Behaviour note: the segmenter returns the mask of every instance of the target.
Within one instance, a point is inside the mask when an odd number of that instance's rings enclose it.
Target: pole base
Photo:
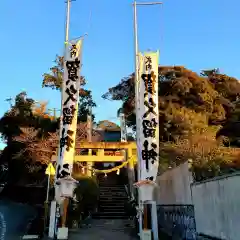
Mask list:
[[[139,238],[142,240],[152,240],[152,235],[151,230],[145,229],[143,229],[142,232],[142,236]]]
[[[57,239],[62,240],[67,240],[68,238],[68,228],[64,227],[60,227],[62,228],[58,228]]]

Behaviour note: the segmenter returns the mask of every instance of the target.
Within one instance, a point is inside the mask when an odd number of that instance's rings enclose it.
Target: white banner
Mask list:
[[[148,52],[143,55],[140,54],[140,71],[139,80],[140,88],[139,99],[140,103],[139,116],[141,120],[139,128],[140,128],[139,134],[140,136],[140,148],[141,156],[139,160],[139,166],[141,169],[141,175],[139,180],[149,180],[149,182],[155,182],[158,170],[159,160],[159,133],[158,94],[158,64],[159,52]],[[150,186],[154,187],[154,184],[144,184],[140,187],[141,193],[141,200],[143,201],[152,200],[152,195],[149,191]]]
[[[74,158],[75,150],[75,144],[77,124],[78,107],[80,84],[80,71],[82,63],[81,64],[82,46],[82,39],[78,40],[67,43],[68,45],[64,61],[64,70],[62,96],[63,96],[62,103],[61,123],[59,148],[59,153],[57,165],[57,173],[56,180],[62,179],[71,175]]]

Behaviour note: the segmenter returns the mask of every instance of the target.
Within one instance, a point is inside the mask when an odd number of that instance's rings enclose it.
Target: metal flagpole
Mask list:
[[[138,171],[137,182],[140,180],[141,176],[141,171],[140,160],[141,154],[140,156],[139,136],[139,115],[138,117],[139,109],[139,101],[138,103],[139,95],[139,69],[138,42],[138,34],[137,29],[138,31],[137,24],[137,3],[135,0],[133,5],[134,7],[134,44],[135,54],[134,52],[135,58],[134,56],[135,62],[135,103],[136,123],[136,135],[137,149],[138,167]],[[141,197],[140,193],[140,189],[139,187],[138,194],[138,204],[139,210],[138,214],[139,222],[139,232],[140,238],[142,235],[142,213],[141,211],[142,207],[142,203],[140,197]]]
[[[69,38],[69,33],[70,17],[70,13],[71,1],[74,1],[72,0],[67,0],[66,11],[66,15],[65,30],[65,34],[64,51],[64,59],[66,58],[66,54],[68,46]],[[64,81],[62,81],[61,86],[61,112],[62,114],[63,98],[63,89],[65,84]],[[60,126],[62,123],[62,121],[60,121]],[[58,157],[60,157],[60,154],[58,154]],[[61,130],[61,125],[60,128]]]
[[[68,46],[69,36],[69,32],[70,16],[70,8],[71,4],[70,4],[72,0],[67,0],[66,13],[66,17],[65,30],[65,34],[64,51],[64,59],[66,58],[66,54]],[[61,114],[62,114],[63,100],[63,89],[65,84],[63,80],[62,82],[61,85]],[[59,146],[58,153],[58,163],[60,160],[60,148]],[[62,121],[60,121],[60,130],[62,127]],[[62,119],[62,115],[61,115],[60,116]],[[60,139],[60,136],[59,137]]]
[[[67,0],[66,11],[66,15],[65,30],[65,34],[64,51],[64,59],[66,58],[66,54],[68,46],[69,37],[69,33],[70,17],[70,13],[71,1],[73,0]],[[63,98],[63,89],[65,84],[64,81],[62,81],[61,86],[61,112],[62,114]],[[60,121],[60,126],[62,123],[62,121]],[[58,154],[58,157],[60,157],[60,154]],[[61,125],[60,128],[61,130]]]
[[[46,225],[48,213],[49,196],[50,182],[50,171],[48,175],[47,173],[47,186],[46,199],[44,203],[44,233],[46,229]]]
[[[55,236],[56,236],[57,232],[56,232],[58,227],[59,215],[57,214],[59,211],[59,210],[56,199],[56,191],[60,190],[56,188],[57,171],[56,170],[55,179],[55,202],[54,200],[51,204],[51,211],[49,227],[49,237],[52,238]],[[66,11],[65,33],[64,50],[64,57],[63,61],[66,57],[66,54],[68,46],[69,36],[70,15],[70,13],[71,1],[74,1],[72,0],[67,0]],[[63,100],[63,90],[65,85],[64,81],[62,81],[61,86],[61,112],[62,114]],[[59,146],[58,153],[57,165],[59,164],[60,160],[60,148]],[[64,208],[66,208],[68,204],[68,202],[64,200]],[[62,129],[62,122],[60,119],[60,129]],[[60,134],[62,133],[59,133],[59,138],[61,137]],[[60,115],[60,118],[62,118],[62,115]],[[64,218],[63,221],[65,220]]]
[[[92,108],[93,107],[89,106],[89,113],[87,117],[87,124],[88,130],[87,128],[88,133],[87,135],[88,139],[88,142],[92,142]],[[93,163],[91,162],[92,163],[87,162],[87,174],[90,178],[92,174],[92,171],[91,171]],[[88,149],[88,155],[92,156],[92,149]]]
[[[65,43],[69,43],[68,42],[69,40],[69,32],[70,16],[70,12],[71,0],[67,0],[66,16],[65,35]],[[67,44],[65,46],[65,51],[67,47]]]
[[[76,0],[67,0],[66,15],[65,35],[65,42],[64,57],[64,61],[67,57],[66,54],[67,54],[69,39],[69,35],[70,17],[70,12],[71,2]],[[67,211],[69,203],[69,198],[65,197],[63,203],[62,224],[61,222],[62,226],[62,227],[66,227]],[[62,109],[63,105],[63,89],[65,89],[65,83],[63,80],[62,85],[62,100],[61,109],[61,113],[63,113]],[[62,121],[59,122],[61,123],[60,127],[62,127]],[[59,159],[60,157],[60,151],[59,153]],[[61,117],[63,117],[62,115]]]
[[[138,167],[138,181],[142,180],[141,179],[141,167],[140,163],[141,159],[141,146],[139,146],[140,139],[138,138],[140,137],[139,130],[140,125],[139,112],[140,107],[139,100],[139,62],[138,35],[137,14],[137,5],[143,6],[152,5],[160,5],[163,3],[161,2],[145,2],[137,3],[137,1],[134,1],[133,5],[134,9],[134,36],[135,56],[135,102],[136,122],[136,137],[137,147]],[[142,239],[143,226],[142,225],[142,212],[143,211],[139,211],[139,231],[140,239]],[[137,189],[139,189],[138,193],[139,209],[141,210],[143,205],[142,201],[141,200],[140,188]],[[147,223],[147,206],[145,206],[144,211],[144,227],[146,227]]]
[[[64,57],[64,62],[66,58],[67,49],[68,47],[69,37],[69,32],[70,18],[70,14],[71,0],[67,0],[66,13],[65,33],[65,40]],[[62,222],[61,223],[62,227],[65,227],[67,214],[67,210],[69,202],[69,199],[65,197],[63,203],[63,210],[61,218]],[[62,96],[61,108],[61,112],[62,114],[63,100],[63,90],[65,87],[65,83],[63,80],[62,85],[62,92],[61,90]],[[62,121],[60,121],[60,124],[62,125]],[[62,129],[61,126],[60,125],[60,129]],[[59,157],[60,159],[60,155],[59,153]],[[61,118],[63,117],[62,115]],[[60,151],[60,148],[59,149]]]

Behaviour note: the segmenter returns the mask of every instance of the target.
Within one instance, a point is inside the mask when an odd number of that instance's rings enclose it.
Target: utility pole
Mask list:
[[[53,112],[53,116],[56,121],[57,115],[57,111],[61,111],[62,110],[55,108],[51,108],[53,109],[48,109],[49,112]]]
[[[56,119],[56,108],[53,108],[53,111],[54,119]]]
[[[138,181],[142,180],[141,179],[141,156],[140,135],[140,124],[141,124],[139,116],[140,109],[139,86],[139,59],[138,38],[138,34],[137,13],[137,6],[143,6],[160,5],[163,3],[161,2],[143,2],[137,3],[137,1],[134,1],[133,5],[134,11],[134,49],[135,69],[135,102],[136,122],[136,135],[137,149],[138,169]],[[139,232],[140,238],[141,240],[143,236],[142,225],[142,214],[141,210],[143,205],[141,198],[140,192],[140,188],[139,187],[138,196],[138,202],[140,211],[139,212]],[[145,205],[144,208],[144,229],[147,229],[147,205]]]

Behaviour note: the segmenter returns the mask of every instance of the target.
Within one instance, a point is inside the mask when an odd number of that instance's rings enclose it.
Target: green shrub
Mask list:
[[[87,210],[91,212],[96,208],[98,200],[99,194],[99,190],[98,185],[96,179],[88,177],[82,177],[76,180],[80,181],[79,182],[74,192],[76,194],[76,198],[78,202],[79,207],[81,211],[85,211]]]
[[[73,221],[77,221],[78,225],[79,224],[82,218],[83,213],[92,212],[94,212],[97,206],[99,195],[99,191],[98,184],[95,178],[93,176],[93,178],[81,176],[76,179],[79,183],[78,182],[77,186],[74,191],[74,195],[77,201],[77,202],[72,199],[70,201],[68,213],[68,223],[69,227],[72,227]]]

